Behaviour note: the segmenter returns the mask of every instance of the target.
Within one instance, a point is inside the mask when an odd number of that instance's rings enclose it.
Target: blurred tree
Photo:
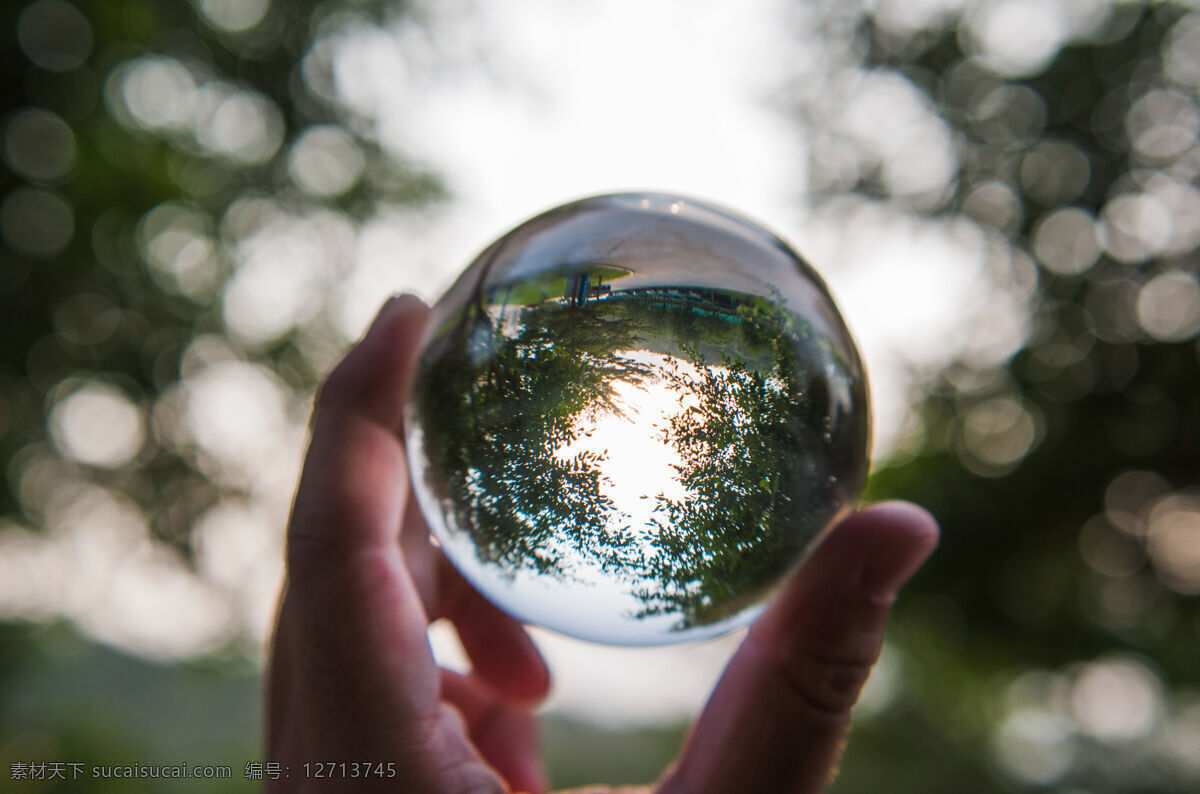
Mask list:
[[[292,4],[122,1],[79,8],[58,0],[5,4],[4,167],[0,181],[3,192],[2,371],[5,399],[0,450],[10,477],[0,496],[0,513],[20,512],[36,526],[45,506],[21,497],[20,482],[46,451],[47,413],[90,380],[102,380],[117,390],[114,395],[148,411],[179,380],[184,354],[192,340],[209,333],[226,339],[241,357],[266,364],[301,395],[311,389],[316,375],[304,336],[328,332],[329,318],[298,310],[269,319],[239,316],[229,284],[245,255],[236,247],[281,208],[308,214],[325,205],[356,218],[384,203],[419,203],[438,195],[435,180],[387,156],[334,105],[312,45],[357,14],[402,14],[406,9],[393,3]],[[140,496],[158,537],[186,547],[189,526],[220,490],[187,450],[153,437],[122,459],[93,461],[72,448],[69,429],[55,443],[64,465],[96,463],[78,473]]]
[[[29,0],[0,4],[0,472],[0,559],[4,564],[3,618],[72,619],[89,634],[151,657],[186,657],[234,643],[241,653],[256,654],[268,614],[278,562],[257,568],[251,557],[274,558],[302,440],[298,434],[317,380],[345,344],[335,288],[352,264],[355,229],[376,213],[420,207],[442,196],[438,180],[379,139],[370,119],[346,104],[334,61],[351,31],[420,25],[415,4],[389,1],[127,0],[99,3]],[[156,752],[151,744],[107,752],[82,700],[77,713],[0,710],[0,744],[7,760],[143,760]],[[196,527],[224,523],[246,556],[223,557],[243,573],[215,573]],[[42,632],[5,629],[0,680],[21,671],[6,662],[38,656]],[[241,745],[256,732],[252,720],[236,734]],[[149,714],[157,707],[145,699],[128,704]],[[83,686],[106,686],[84,668]],[[163,639],[172,625],[184,628],[175,639]]]
[[[918,409],[920,434],[871,480],[870,497],[908,497],[930,507],[945,527],[942,547],[905,595],[894,641],[911,682],[889,711],[863,726],[837,791],[877,790],[867,767],[909,768],[904,788],[890,776],[889,791],[955,791],[990,768],[998,790],[1053,786],[1065,791],[1184,792],[1200,787],[1196,689],[1200,682],[1200,409],[1200,281],[1199,145],[1200,14],[1175,3],[1034,4],[995,2],[964,9],[885,3],[871,11],[841,9],[831,29],[851,36],[862,59],[841,72],[846,85],[883,85],[923,113],[931,132],[902,153],[920,169],[909,173],[873,141],[846,135],[829,97],[803,104],[817,131],[812,185],[821,202],[883,201],[910,213],[973,220],[999,258],[1009,285],[1030,285],[1030,332],[1018,352],[996,365],[967,354],[929,382]],[[926,747],[904,760],[897,751],[918,726]],[[901,118],[886,135],[901,140],[914,125]]]
[[[396,2],[294,3],[126,0],[77,6],[63,0],[5,3],[0,13],[2,57],[0,212],[0,464],[7,476],[0,490],[0,516],[35,530],[46,529],[76,495],[95,486],[120,497],[149,522],[153,539],[190,556],[192,529],[204,513],[223,500],[248,502],[263,496],[245,451],[218,440],[204,414],[230,410],[200,388],[215,364],[298,418],[317,379],[343,342],[333,318],[337,306],[322,295],[345,273],[354,224],[382,207],[415,207],[441,195],[436,179],[380,145],[369,126],[338,100],[330,52],[347,29],[370,20],[383,24],[413,11]]]

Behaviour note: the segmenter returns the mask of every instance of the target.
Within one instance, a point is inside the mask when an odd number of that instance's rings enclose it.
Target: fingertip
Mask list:
[[[895,500],[876,504],[862,510],[846,521],[871,534],[871,547],[862,570],[861,585],[867,592],[884,601],[892,600],[902,585],[912,577],[937,546],[941,534],[936,520],[926,509],[910,502]]]
[[[816,604],[853,603],[870,612],[890,606],[902,585],[911,577],[935,548],[939,534],[937,523],[925,509],[908,502],[896,500],[868,505],[839,522],[775,597],[764,614],[756,621],[752,631],[778,636],[789,636],[795,626],[812,620],[822,610]]]
[[[456,577],[452,586],[458,590],[456,597],[448,600],[446,615],[454,625],[475,673],[499,696],[512,703],[532,705],[544,699],[551,688],[551,674],[542,654],[524,626],[514,618],[500,610],[463,580]]]
[[[381,337],[387,338],[389,345],[409,353],[416,347],[420,334],[431,310],[420,298],[410,294],[389,297],[373,321],[366,335],[365,342]]]
[[[389,298],[388,303],[411,308],[421,307],[428,308],[426,302],[418,296],[412,293],[399,293]]]
[[[536,793],[544,792],[547,784],[546,774],[538,753],[539,737],[536,717],[529,709],[497,698],[491,687],[474,674],[467,675],[441,670],[442,696],[464,720],[471,739],[484,758],[505,780],[513,791]]]
[[[846,521],[863,521],[886,524],[894,531],[922,537],[928,542],[936,545],[939,529],[937,522],[933,515],[922,506],[903,500],[887,500],[865,506]]]
[[[405,293],[392,296],[385,301],[371,324],[370,329],[373,329],[392,320],[397,317],[404,317],[426,313],[429,309],[428,305],[419,297],[410,293]]]
[[[485,634],[477,630],[463,638],[463,643],[477,673],[500,695],[514,703],[532,706],[544,700],[549,693],[552,683],[551,673],[540,651],[523,625],[506,615],[502,615],[498,624]]]
[[[343,416],[349,413],[358,414],[385,427],[394,428],[399,426],[403,397],[407,392],[417,348],[430,310],[418,297],[405,295],[389,299],[379,311],[363,338],[351,348],[323,382],[317,396],[314,424],[322,415]]]

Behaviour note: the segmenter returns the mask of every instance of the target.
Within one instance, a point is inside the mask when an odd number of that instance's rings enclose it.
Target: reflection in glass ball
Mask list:
[[[486,249],[434,308],[420,357],[408,417],[408,449],[417,496],[429,525],[450,560],[479,591],[516,618],[584,639],[622,645],[649,645],[711,637],[744,624],[835,521],[851,509],[865,478],[869,426],[865,379],[857,352],[820,278],[777,237],[743,218],[692,200],[655,193],[593,197],[556,208],[517,227]]]

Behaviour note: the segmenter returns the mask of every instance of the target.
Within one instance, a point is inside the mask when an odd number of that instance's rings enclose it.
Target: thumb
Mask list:
[[[661,791],[698,793],[739,791],[818,792],[825,786],[836,761],[852,707],[881,649],[886,621],[896,592],[934,549],[939,535],[935,520],[924,510],[906,502],[877,504],[844,520],[759,617],[729,664],[690,736],[679,764],[664,782]]]

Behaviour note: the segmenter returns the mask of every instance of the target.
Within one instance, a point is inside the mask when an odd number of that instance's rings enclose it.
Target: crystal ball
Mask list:
[[[860,357],[824,283],[811,267],[778,237],[750,220],[706,203],[661,193],[596,196],[560,206],[523,223],[487,247],[434,307],[422,342],[406,416],[406,442],[416,496],[435,540],[465,578],[496,605],[521,621],[587,640],[617,645],[653,645],[712,637],[747,623],[839,518],[851,511],[866,476],[869,439],[867,388]]]

